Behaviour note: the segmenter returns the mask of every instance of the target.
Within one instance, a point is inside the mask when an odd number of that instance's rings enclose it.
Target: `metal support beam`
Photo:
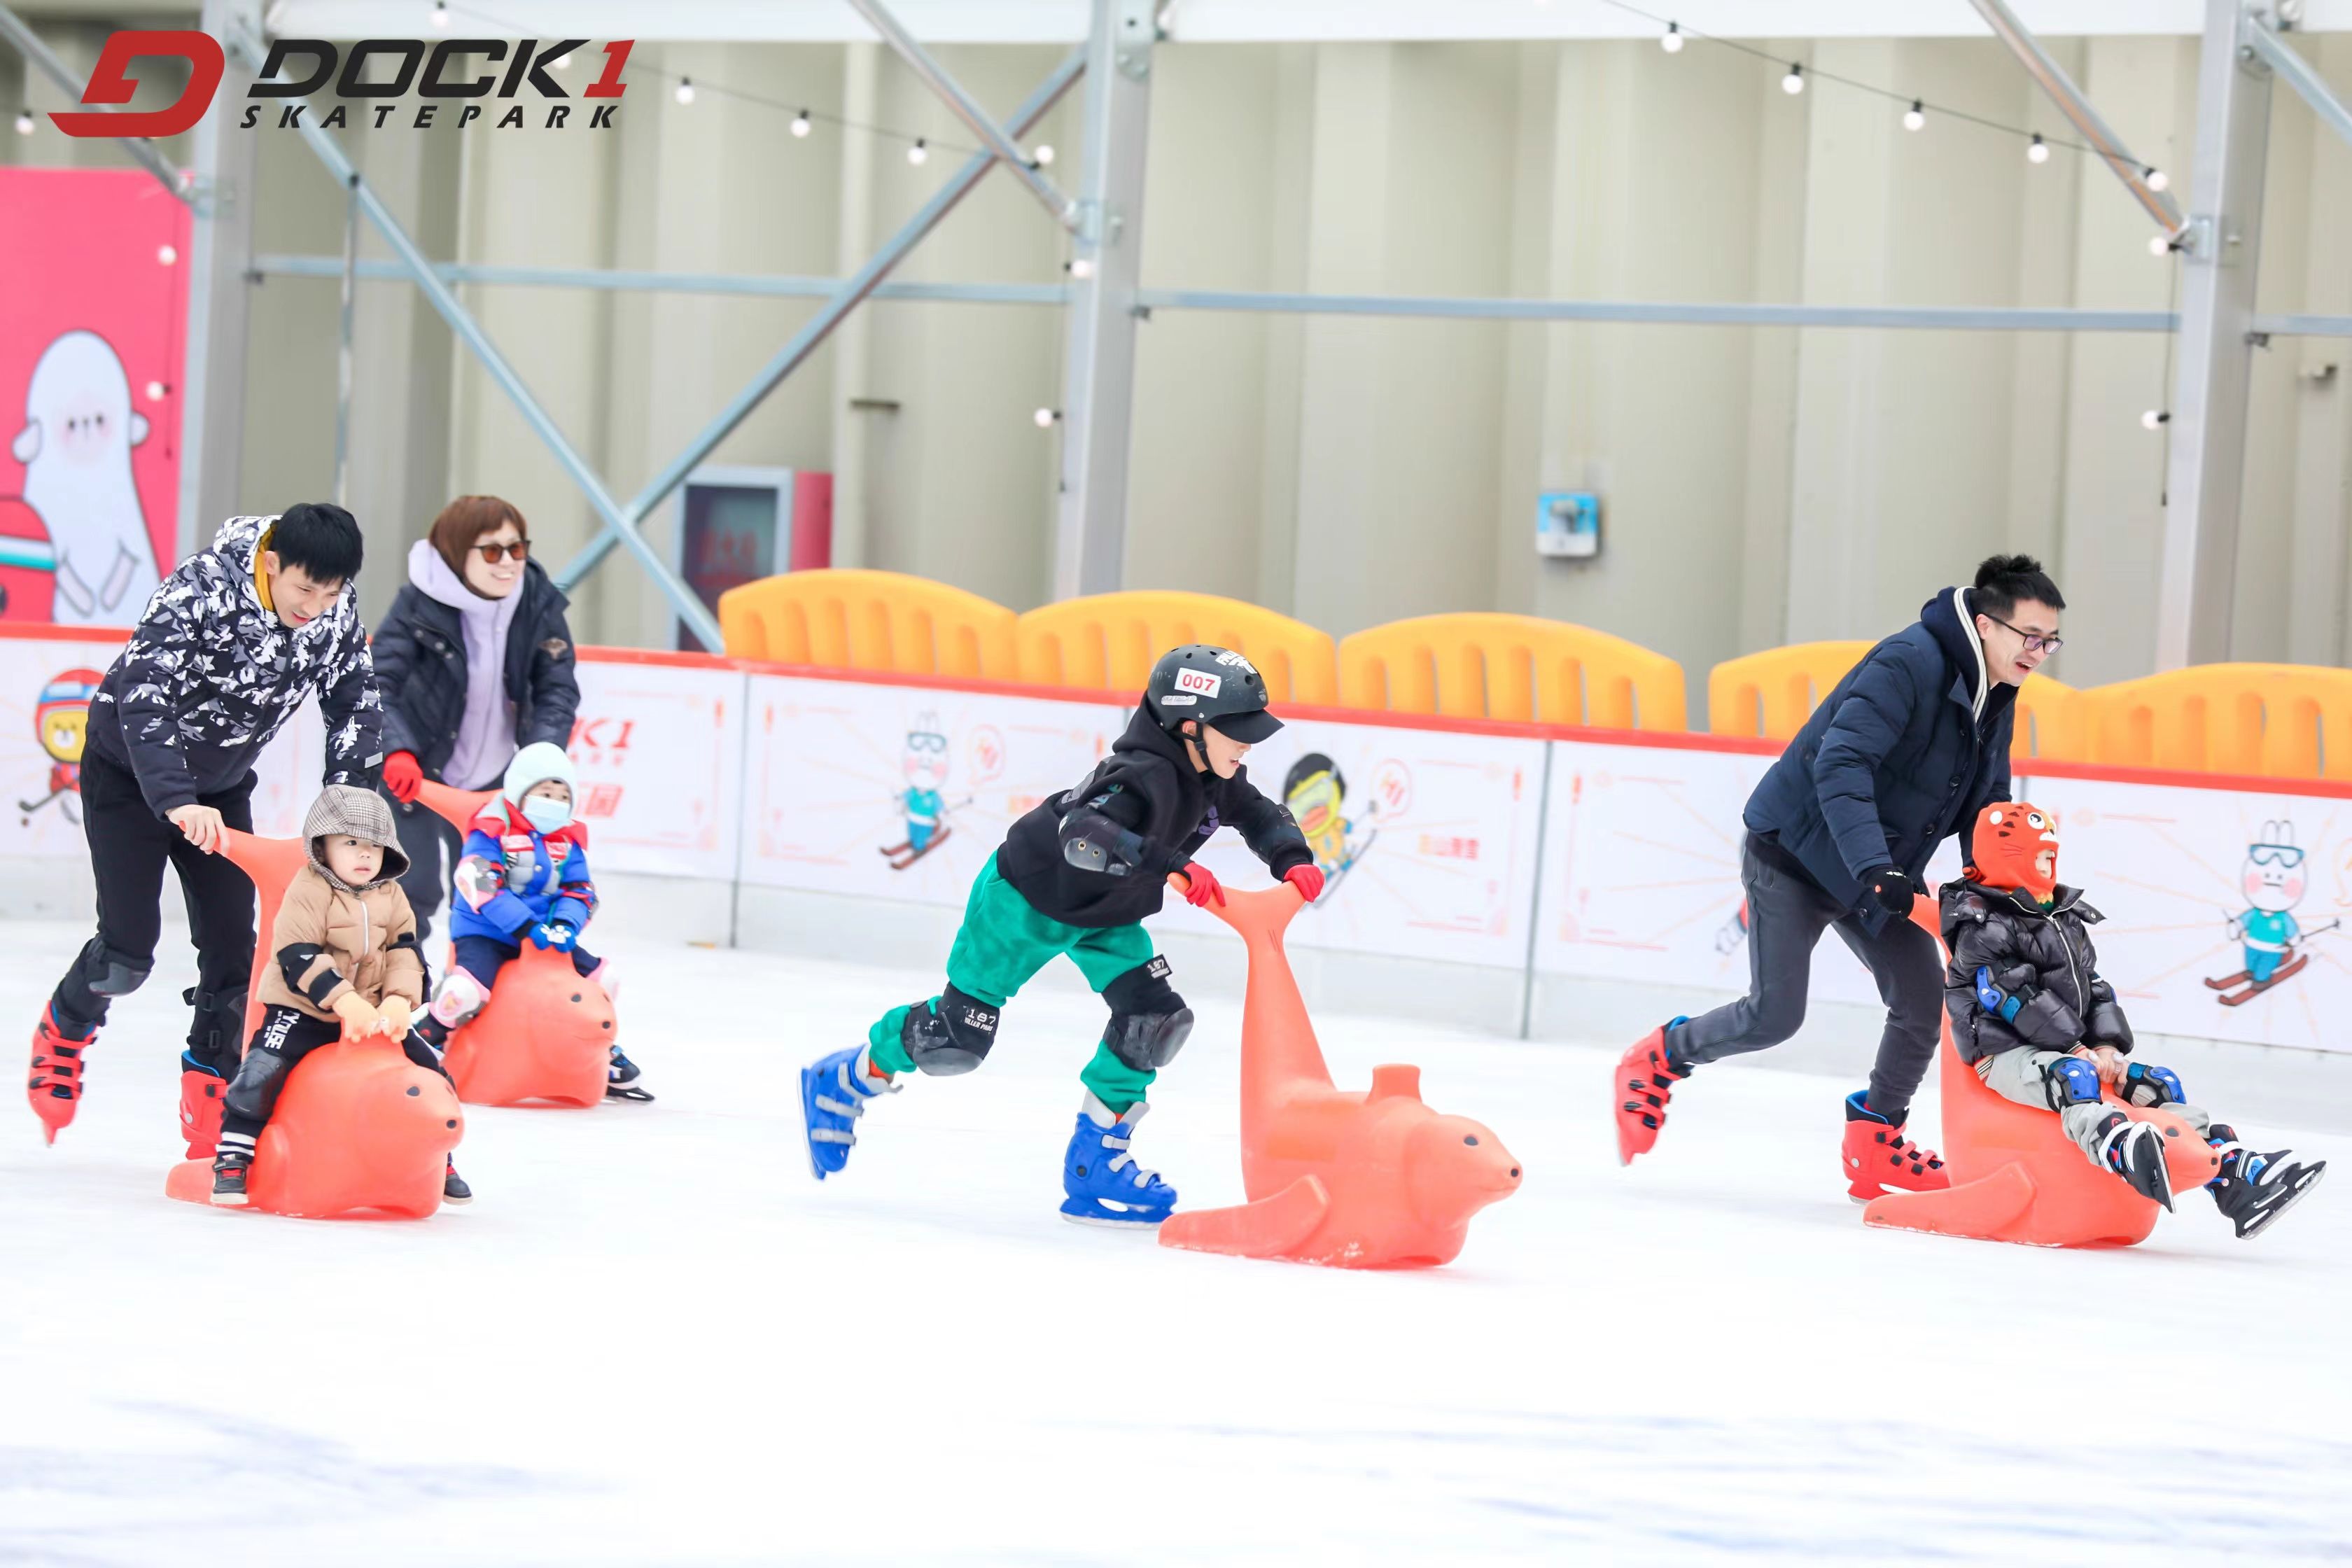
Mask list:
[[[1993,30],[2078,132],[2169,237],[2179,235],[2185,219],[2169,196],[2148,184],[2145,163],[2130,153],[2057,62],[2046,52],[2003,0],[1970,0]]]
[[[687,626],[709,650],[718,651],[724,643],[715,618],[637,529],[492,342],[441,280],[399,222],[351,163],[332,135],[319,127],[305,100],[279,100],[280,107],[297,110],[299,134],[338,182],[347,185],[358,205],[452,331],[473,353],[595,510],[640,561]],[[240,28],[234,36],[235,46],[257,70],[265,57],[257,34]]]
[[[896,19],[880,0],[848,0],[850,4],[996,158],[1006,164],[1062,226],[1075,232],[1078,222],[1077,206],[1042,173],[1035,161],[1000,129],[992,119]]]
[[[1079,285],[1067,319],[1054,585],[1056,599],[1116,590],[1121,585],[1136,336],[1142,308],[1139,296],[1150,77],[1157,33],[1154,0],[1092,0],[1084,132],[1085,175],[1078,240],[1071,269]]]
[[[2279,35],[2261,14],[2249,11],[2244,19],[2244,40],[2261,59],[2309,105],[2317,116],[2342,139],[2352,143],[2352,110],[2340,101],[2315,68]]]
[[[839,285],[830,299],[727,405],[589,544],[557,574],[556,581],[569,591],[593,571],[622,536],[635,537],[635,526],[714,451],[772,391],[810,358],[831,332],[999,162],[992,153],[974,155],[858,272]],[[1084,49],[1072,52],[1016,110],[1009,123],[1013,135],[1024,134],[1052,108],[1087,65]]]
[[[2269,70],[2255,60],[2242,36],[2242,0],[2206,0],[2206,27],[2200,58],[2191,221],[2199,241],[2180,251],[2180,327],[2170,416],[2165,519],[2157,621],[2156,668],[2161,671],[2229,658],[2240,506],[2245,463],[2252,341],[2271,89]]]
[[[194,201],[187,270],[186,334],[180,385],[173,390],[179,405],[179,470],[175,542],[180,558],[194,553],[224,519],[256,510],[242,494],[242,465],[249,300],[246,271],[251,254],[257,196],[257,135],[239,130],[227,108],[202,116],[191,133]],[[261,25],[261,0],[205,0],[198,20],[201,29],[218,40]],[[224,75],[215,97],[221,106],[243,100],[253,75],[235,50],[226,50]]]
[[[845,286],[843,278],[824,276],[736,274],[438,262],[431,268],[444,283],[581,289],[596,290],[695,293],[738,297],[830,299]],[[1071,289],[1058,284],[883,282],[868,297],[877,300],[1059,306],[1069,302]],[[249,270],[254,277],[340,279],[343,267],[340,256],[270,254],[254,257]],[[410,273],[394,262],[362,259],[356,269],[359,280],[409,282]]]
[[[341,277],[336,420],[332,494],[337,505],[348,507],[350,418],[353,383],[353,332],[360,215],[355,174],[347,194],[344,247]]]
[[[37,34],[5,5],[0,5],[0,37],[66,94],[69,101],[79,103],[88,82],[74,76]],[[193,205],[193,195],[180,171],[173,167],[152,141],[145,137],[127,136],[113,139],[179,200]],[[123,112],[122,105],[85,105],[94,112]]]

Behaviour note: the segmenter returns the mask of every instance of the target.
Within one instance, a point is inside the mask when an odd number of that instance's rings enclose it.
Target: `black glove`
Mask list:
[[[1864,873],[1861,881],[1867,895],[1891,915],[1907,919],[1913,910],[1916,894],[1915,884],[1902,869],[1892,865],[1885,865]]]

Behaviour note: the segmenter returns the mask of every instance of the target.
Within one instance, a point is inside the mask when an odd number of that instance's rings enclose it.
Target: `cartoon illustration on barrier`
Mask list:
[[[37,801],[18,800],[17,805],[25,821],[54,801],[68,822],[79,824],[81,818],[79,791],[79,767],[86,740],[89,705],[102,679],[101,671],[75,668],[62,672],[44,685],[34,710],[36,733],[41,746],[51,761],[46,795]]]
[[[149,421],[131,407],[129,378],[114,348],[96,332],[77,329],[61,333],[42,352],[27,384],[24,426],[14,435],[9,452],[26,469],[20,501],[37,516],[47,535],[47,565],[55,575],[51,618],[61,624],[116,626],[132,623],[160,584],[154,550],[132,472],[131,449],[148,438]],[[34,543],[17,541],[5,558],[12,565],[39,567]]]
[[[950,805],[940,793],[950,773],[948,739],[936,711],[920,714],[907,734],[901,769],[908,787],[893,795],[894,803],[904,811],[906,837],[902,843],[879,848],[893,870],[904,871],[951,837],[952,828],[946,820],[950,812],[972,804],[970,796]]]
[[[2310,938],[2341,926],[2337,919],[2305,931],[2290,911],[2301,902],[2307,887],[2305,851],[2297,846],[2292,820],[2265,821],[2261,839],[2248,847],[2240,885],[2249,907],[2229,917],[2230,938],[2242,942],[2244,969],[2231,975],[2204,980],[2221,1005],[2237,1007],[2299,973],[2310,960],[2300,945]]]
[[[1347,785],[1344,775],[1332,758],[1318,752],[1303,754],[1289,769],[1284,783],[1283,800],[1297,822],[1327,880],[1317,904],[1329,901],[1348,872],[1364,858],[1379,837],[1377,799],[1364,806],[1369,829],[1360,839],[1351,837],[1359,825],[1345,813]]]

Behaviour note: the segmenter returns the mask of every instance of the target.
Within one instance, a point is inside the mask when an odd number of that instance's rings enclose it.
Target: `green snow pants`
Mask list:
[[[1139,922],[1108,928],[1082,928],[1041,915],[999,872],[992,854],[976,879],[947,963],[947,978],[957,989],[999,1010],[1037,973],[1056,956],[1067,954],[1097,993],[1155,956],[1152,943]],[[1142,1100],[1156,1073],[1123,1063],[1103,1041],[1079,1076],[1083,1084],[1116,1114]],[[911,1070],[915,1063],[902,1042],[905,1021],[915,1006],[932,1005],[928,1002],[893,1007],[873,1025],[867,1038],[873,1065],[893,1075]]]

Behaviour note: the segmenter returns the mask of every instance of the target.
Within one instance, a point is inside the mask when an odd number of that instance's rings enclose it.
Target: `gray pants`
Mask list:
[[[1872,973],[1888,1013],[1868,1088],[1869,1108],[1894,1120],[1902,1119],[1941,1041],[1944,968],[1936,938],[1908,920],[1887,920],[1876,933],[1811,879],[1788,853],[1748,835],[1742,845],[1742,879],[1747,899],[1751,982],[1748,995],[1669,1030],[1667,1047],[1680,1061],[1702,1063],[1778,1045],[1796,1034],[1806,1015],[1812,952],[1824,931],[1832,929]]]
[[[2058,1111],[2064,1132],[2095,1163],[2098,1162],[2099,1126],[2111,1108],[2105,1100],[2089,1103],[2063,1103],[2047,1074],[2050,1067],[2070,1054],[2020,1046],[1979,1059],[1974,1068],[1984,1083],[2004,1098],[2022,1105]],[[2206,1136],[2211,1124],[2209,1113],[2185,1102],[2168,1108],[2193,1126],[2200,1136]]]

